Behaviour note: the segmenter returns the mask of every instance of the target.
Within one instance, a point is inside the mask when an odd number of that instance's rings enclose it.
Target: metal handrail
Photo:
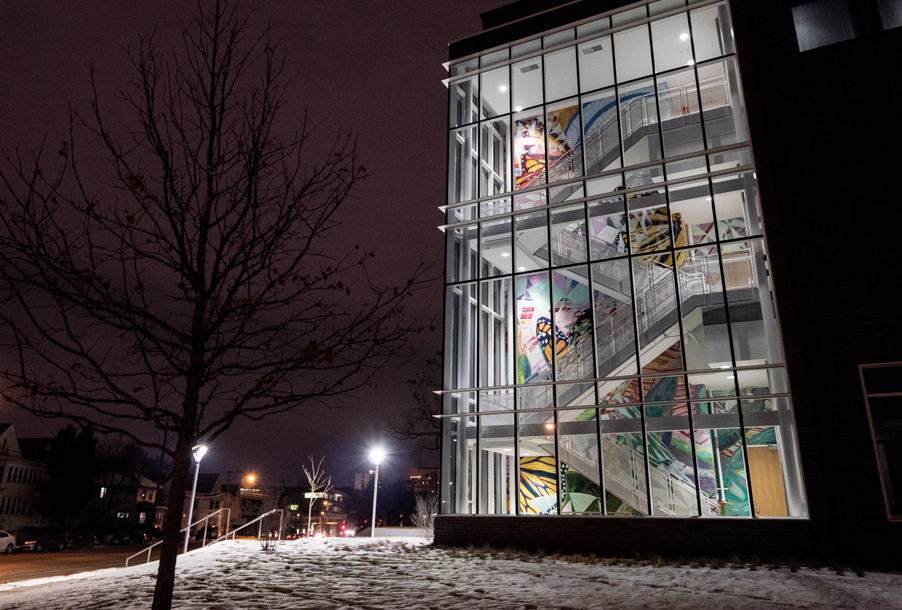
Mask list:
[[[147,554],[147,561],[144,563],[149,563],[150,559],[151,550],[163,542],[163,539],[157,542],[152,544],[148,547],[126,558],[125,567],[128,567],[129,561],[133,558],[146,552]],[[183,528],[178,532],[181,533],[200,523],[206,521],[211,517],[225,510],[229,510],[229,519],[230,517],[230,507],[226,507],[209,514],[202,519],[200,519],[194,523],[190,524],[185,528]],[[205,525],[204,543],[205,543],[206,533],[206,527]]]
[[[266,513],[247,523],[229,532],[210,542],[211,545],[221,541],[227,538],[231,535],[233,540],[235,539],[235,533],[245,527],[252,524],[277,511],[280,513],[280,524],[278,532],[278,540],[281,540],[281,529],[283,513],[283,509],[272,509]],[[164,541],[161,540],[142,550],[126,559],[126,568],[131,559],[146,552],[147,552],[147,561],[144,563],[149,563],[152,549]],[[181,529],[179,533],[184,532],[195,525],[207,520],[214,515],[224,510],[228,510],[230,520],[230,506],[216,511],[199,520],[185,528]],[[206,527],[205,525],[204,541],[201,548],[205,547],[206,539]],[[258,540],[260,536],[260,532],[258,530]]]

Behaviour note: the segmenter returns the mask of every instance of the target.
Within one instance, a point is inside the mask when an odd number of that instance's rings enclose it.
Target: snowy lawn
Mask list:
[[[680,609],[819,608],[902,609],[902,576],[868,572],[862,579],[850,572],[840,575],[831,570],[749,568],[642,565],[628,559],[633,565],[607,565],[615,562],[577,563],[577,557],[547,557],[482,549],[435,549],[416,539],[318,539],[286,542],[274,553],[264,554],[256,541],[224,542],[179,559],[174,608],[195,610],[352,608],[367,609],[608,609],[667,608]],[[0,609],[149,609],[157,565],[153,564],[0,586]]]

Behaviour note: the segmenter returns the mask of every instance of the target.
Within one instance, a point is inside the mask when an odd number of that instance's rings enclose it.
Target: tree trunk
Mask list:
[[[164,523],[160,559],[155,588],[152,610],[171,610],[174,587],[176,563],[181,539],[180,534],[182,520],[190,466],[191,448],[185,438],[180,434],[177,443],[172,475],[168,508]]]

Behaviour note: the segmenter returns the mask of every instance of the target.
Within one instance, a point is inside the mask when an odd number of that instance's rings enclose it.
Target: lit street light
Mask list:
[[[193,448],[193,455],[195,459],[195,472],[192,490],[191,501],[189,505],[188,519],[187,523],[185,540],[183,553],[187,553],[190,533],[191,520],[193,516],[193,507],[195,499],[196,487],[198,478],[200,461],[207,451],[207,445],[199,445]]]
[[[380,448],[374,448],[370,453],[370,459],[374,462],[376,466],[374,486],[373,511],[372,514],[371,533],[371,537],[374,537],[376,526],[376,506],[378,487],[378,483],[379,465],[385,455],[384,451]]]

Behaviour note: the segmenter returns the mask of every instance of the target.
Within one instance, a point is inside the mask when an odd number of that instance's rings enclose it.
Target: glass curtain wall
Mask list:
[[[520,43],[451,66],[446,244],[445,363],[441,511],[450,514],[566,514],[699,517],[807,517],[793,414],[784,366],[727,2],[706,5],[680,0],[661,0]]]

